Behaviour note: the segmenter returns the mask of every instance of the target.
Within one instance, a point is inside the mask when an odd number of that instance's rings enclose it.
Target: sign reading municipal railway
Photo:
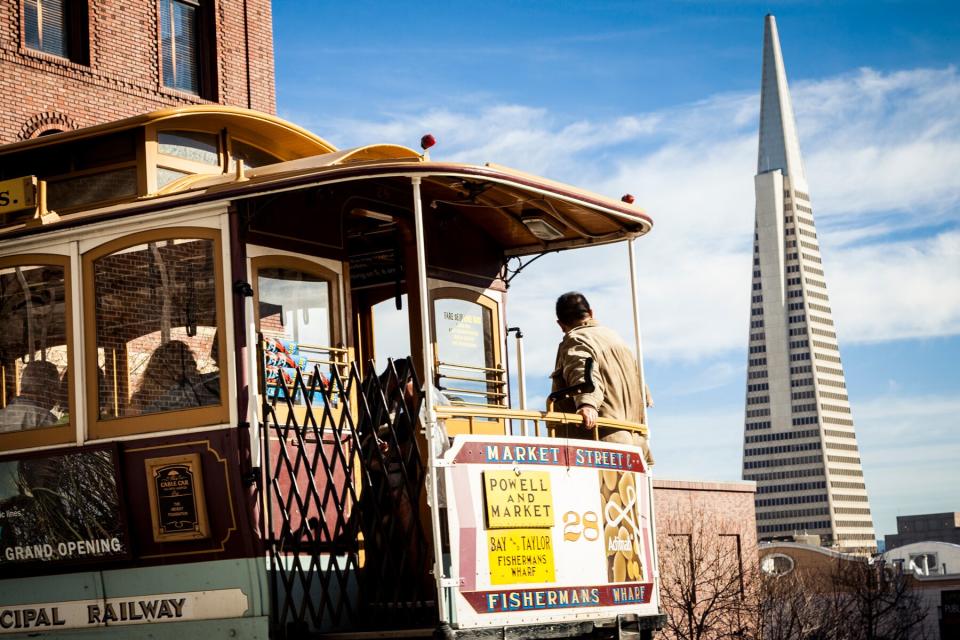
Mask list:
[[[0,634],[46,632],[67,629],[91,629],[112,626],[185,621],[190,620],[236,618],[243,615],[249,606],[248,598],[241,589],[221,589],[206,591],[113,597],[91,600],[83,600],[0,606]]]

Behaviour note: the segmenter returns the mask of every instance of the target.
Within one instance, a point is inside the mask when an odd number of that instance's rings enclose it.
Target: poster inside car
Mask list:
[[[117,447],[108,445],[77,450],[24,455],[0,459],[0,566],[26,566],[43,563],[69,563],[129,557],[129,550],[121,513],[117,481]]]
[[[658,604],[653,582],[655,557],[652,545],[651,480],[640,448],[578,439],[457,435],[452,446],[444,455],[444,485],[451,542],[451,574],[459,585],[455,596],[456,624],[460,627],[613,617],[619,614],[657,615]]]

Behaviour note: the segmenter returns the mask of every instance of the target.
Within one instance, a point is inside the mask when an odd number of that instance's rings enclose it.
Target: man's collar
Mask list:
[[[587,318],[580,324],[576,326],[571,328],[568,333],[587,327],[592,327],[598,324],[596,320],[592,318]]]

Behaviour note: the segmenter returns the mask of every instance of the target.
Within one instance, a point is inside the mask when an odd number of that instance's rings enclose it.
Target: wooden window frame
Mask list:
[[[435,304],[438,299],[455,299],[477,304],[491,311],[494,364],[506,370],[502,357],[500,304],[485,293],[468,287],[450,286],[441,286],[430,290],[430,316],[432,336],[431,341],[435,362],[439,357],[437,339],[437,332],[435,312]]]
[[[341,323],[342,310],[340,296],[340,274],[333,270],[323,265],[305,258],[281,254],[270,254],[250,258],[254,307],[254,317],[256,330],[260,332],[259,287],[259,275],[261,270],[275,268],[301,271],[324,280],[330,285],[330,336],[332,344],[324,346],[337,347],[343,344],[343,333]]]
[[[73,335],[74,321],[73,314],[72,267],[70,257],[66,255],[31,253],[0,257],[0,269],[18,266],[55,266],[64,268],[64,303],[66,347],[68,356],[68,402],[70,421],[63,425],[45,427],[16,432],[0,433],[0,453],[17,450],[67,444],[75,441],[78,423],[77,416],[74,379],[79,363],[74,363]]]
[[[157,13],[157,42],[159,81],[162,90],[185,95],[195,96],[214,103],[218,100],[217,41],[216,16],[212,0],[158,0],[155,9]],[[197,38],[195,56],[197,66],[196,70],[198,77],[198,89],[196,93],[191,91],[167,85],[163,73],[163,60],[164,56],[162,27],[163,21],[160,13],[163,9],[160,3],[169,1],[190,5],[196,8],[197,26],[196,34]]]
[[[89,5],[87,0],[65,0],[64,5],[65,12],[63,25],[67,44],[67,53],[66,58],[42,49],[34,49],[26,44],[26,13],[25,0],[20,0],[21,46],[22,50],[32,55],[48,56],[53,59],[66,60],[78,65],[90,66],[89,43]],[[44,0],[37,0],[39,5]]]
[[[227,171],[227,157],[222,131],[213,131],[194,127],[172,126],[153,126],[146,128],[144,139],[144,176],[145,184],[144,193],[157,193],[162,189],[158,186],[157,175],[158,169],[165,168],[177,171],[182,171],[192,175],[219,175]],[[218,165],[207,164],[161,153],[159,139],[160,133],[181,132],[205,134],[215,136],[217,140]]]
[[[83,296],[84,346],[88,432],[90,440],[228,424],[230,420],[230,405],[228,377],[228,359],[225,318],[224,269],[220,229],[197,227],[169,227],[129,234],[104,243],[87,251],[81,256]],[[220,366],[220,401],[217,405],[158,412],[145,415],[101,420],[99,416],[99,385],[91,382],[98,379],[97,337],[95,307],[94,261],[129,247],[161,240],[187,240],[191,239],[212,240],[214,250],[214,266],[215,300],[217,317],[218,355]]]
[[[437,339],[436,310],[436,301],[442,299],[455,299],[477,304],[491,312],[491,330],[493,342],[494,365],[504,369],[504,380],[507,384],[503,387],[504,393],[509,393],[509,381],[502,355],[501,316],[500,303],[482,291],[465,286],[445,285],[430,289],[429,295],[430,331],[431,348],[435,365],[440,361],[440,357]],[[467,434],[498,435],[509,435],[508,428],[509,422],[503,418],[479,421],[475,419],[449,418],[445,425],[448,435]],[[492,409],[508,409],[509,396],[505,396],[499,404],[487,404]]]

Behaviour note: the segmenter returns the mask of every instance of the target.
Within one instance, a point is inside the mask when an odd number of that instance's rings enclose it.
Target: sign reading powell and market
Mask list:
[[[120,501],[117,488],[115,449],[111,447],[37,456],[31,455],[0,461],[0,565],[28,565],[32,563],[67,562],[129,557],[129,550],[120,513]]]

